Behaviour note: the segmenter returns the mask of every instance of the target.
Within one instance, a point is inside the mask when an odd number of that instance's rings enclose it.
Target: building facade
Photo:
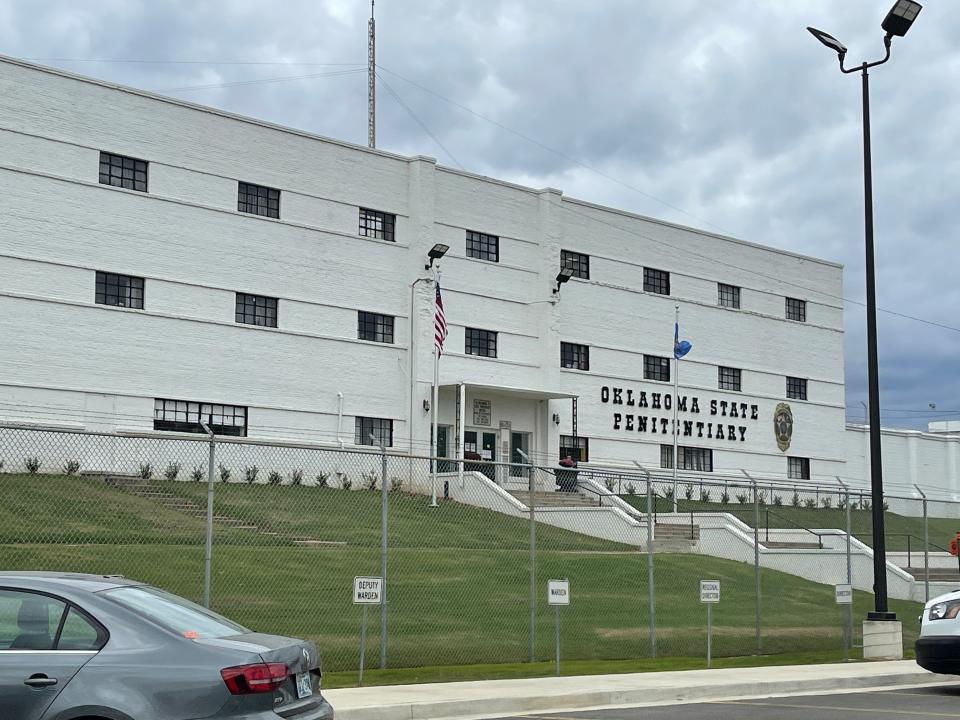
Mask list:
[[[202,418],[217,432],[254,438],[301,440],[343,446],[378,442],[418,454],[430,453],[436,280],[440,283],[449,331],[439,365],[438,455],[553,464],[567,454],[589,464],[671,466],[675,403],[681,470],[826,480],[846,472],[841,266],[568,198],[559,189],[533,189],[438,166],[432,158],[397,156],[13,60],[0,60],[0,196],[5,200],[0,243],[0,420],[86,429],[195,432]],[[675,307],[679,306],[680,335],[694,350],[677,364],[673,359]],[[428,253],[437,243],[450,249],[430,267]],[[570,281],[557,285],[560,268],[570,269]]]

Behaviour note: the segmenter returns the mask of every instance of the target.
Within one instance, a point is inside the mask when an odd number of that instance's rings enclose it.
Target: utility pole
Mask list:
[[[368,24],[368,147],[376,148],[376,89],[375,70],[376,66],[375,51],[375,27],[374,10],[375,0],[371,0],[371,12]]]

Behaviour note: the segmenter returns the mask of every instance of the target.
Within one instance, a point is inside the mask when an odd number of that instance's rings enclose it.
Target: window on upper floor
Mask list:
[[[113,273],[97,271],[95,278],[95,303],[99,304],[136,309],[144,309],[144,278]]]
[[[355,420],[355,444],[375,446],[392,447],[393,443],[393,419],[388,419],[357,416]]]
[[[466,230],[466,253],[468,257],[495,262],[499,262],[499,238],[498,236],[470,230]]]
[[[589,438],[560,435],[560,452],[559,459],[562,460],[569,457],[578,463],[585,462],[589,462]]]
[[[359,236],[395,242],[395,227],[396,217],[394,214],[363,208],[359,208]]]
[[[644,280],[643,287],[644,291],[659,294],[670,295],[670,273],[666,271],[644,267]]]
[[[796,457],[788,457],[788,478],[793,479],[802,479],[806,480],[810,479],[810,462],[808,458]]]
[[[785,315],[786,319],[802,322],[806,322],[806,301],[789,297],[785,299]]]
[[[466,354],[484,357],[497,358],[497,332],[473,328],[465,328],[465,350]]]
[[[240,181],[238,185],[238,211],[272,218],[279,218],[280,194],[279,190]]]
[[[807,379],[792,377],[786,377],[786,394],[788,399],[794,399],[807,400]]]
[[[394,322],[395,318],[392,316],[362,311],[358,311],[358,339],[383,343],[394,343]]]
[[[741,288],[739,287],[722,283],[718,283],[718,306],[739,309],[740,307]]]
[[[562,368],[583,370],[588,372],[589,368],[589,346],[580,344],[561,342],[560,353],[560,364]]]
[[[666,357],[648,355],[644,354],[644,379],[650,380],[665,381],[669,382],[671,378],[670,371],[670,360]]]
[[[726,367],[720,366],[718,369],[718,385],[719,389],[724,390],[741,391],[741,379],[742,371],[738,368]]]
[[[160,430],[203,434],[205,432],[200,424],[201,420],[209,427],[212,432],[219,435],[247,436],[247,407],[156,398],[155,402],[154,419],[154,430]]]
[[[148,165],[146,161],[107,152],[101,151],[99,165],[99,183],[147,193],[147,169]]]
[[[679,460],[678,469],[705,472],[713,472],[712,450],[708,448],[677,446]],[[673,469],[673,445],[662,444],[661,449],[661,468]]]
[[[561,250],[561,269],[566,268],[570,269],[573,273],[573,277],[584,279],[590,279],[590,255],[567,250]]]
[[[278,300],[275,298],[244,293],[236,293],[235,319],[237,323],[276,328],[278,325],[277,321],[278,313]]]

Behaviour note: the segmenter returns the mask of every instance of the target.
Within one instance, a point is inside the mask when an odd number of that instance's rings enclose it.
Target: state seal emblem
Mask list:
[[[785,452],[790,446],[792,437],[794,420],[790,406],[785,403],[780,403],[776,406],[773,417],[774,425],[774,430],[778,446],[780,450]]]

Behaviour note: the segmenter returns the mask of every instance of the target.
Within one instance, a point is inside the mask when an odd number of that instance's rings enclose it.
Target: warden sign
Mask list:
[[[569,583],[567,580],[548,580],[548,604],[553,605],[570,605]]]
[[[355,577],[354,584],[353,602],[356,604],[369,605],[378,605],[382,603],[382,595],[383,581],[381,577]]]

